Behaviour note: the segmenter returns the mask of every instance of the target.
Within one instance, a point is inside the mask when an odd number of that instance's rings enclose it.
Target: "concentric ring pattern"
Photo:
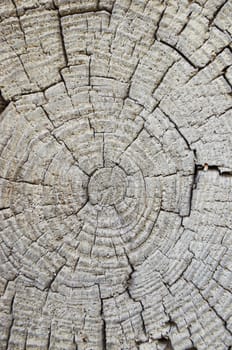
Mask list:
[[[230,1],[216,1],[104,0],[70,1],[64,0],[44,1],[4,0],[0,5],[0,87],[1,91],[0,140],[0,296],[0,349],[67,349],[157,350],[172,349],[227,350],[232,346],[231,273],[231,170],[231,142],[232,22],[229,15],[232,5]]]

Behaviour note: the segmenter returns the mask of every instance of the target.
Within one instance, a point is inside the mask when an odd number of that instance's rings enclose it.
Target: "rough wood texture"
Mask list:
[[[53,0],[0,0],[0,261],[0,350],[229,350],[232,346],[232,58],[232,0],[226,0]]]

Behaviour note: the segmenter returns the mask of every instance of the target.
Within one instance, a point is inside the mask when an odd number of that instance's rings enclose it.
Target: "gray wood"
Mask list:
[[[0,350],[224,350],[232,348],[232,49],[232,0],[114,0],[0,0],[0,266]]]

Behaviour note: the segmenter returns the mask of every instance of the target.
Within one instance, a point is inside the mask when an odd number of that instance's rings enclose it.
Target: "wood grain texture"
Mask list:
[[[232,346],[232,82],[232,0],[226,0],[48,0],[0,0],[0,350],[230,350]]]

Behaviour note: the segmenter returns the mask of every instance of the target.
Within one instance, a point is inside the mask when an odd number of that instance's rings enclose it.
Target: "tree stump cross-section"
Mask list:
[[[232,61],[232,0],[0,0],[0,350],[232,350]]]

